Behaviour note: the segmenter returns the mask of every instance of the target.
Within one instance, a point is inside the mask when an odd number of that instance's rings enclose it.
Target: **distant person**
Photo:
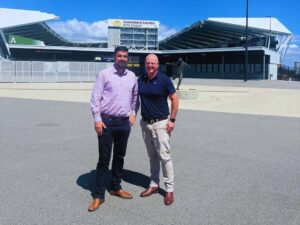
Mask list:
[[[108,169],[113,145],[112,175],[110,184],[111,190],[110,194],[121,198],[128,199],[134,198],[131,194],[123,190],[121,186],[121,181],[123,169],[124,159],[126,152],[127,144],[132,125],[135,123],[138,106],[138,88],[135,74],[127,69],[128,57],[128,48],[119,46],[115,48],[114,55],[115,62],[113,66],[100,71],[97,76],[92,93],[91,102],[91,108],[95,124],[95,128],[98,138],[99,157],[97,167],[96,189],[93,194],[93,200],[89,206],[88,211],[92,212],[98,209],[105,199],[105,193],[107,185],[107,177],[109,173]]]
[[[164,182],[166,190],[166,194],[164,198],[164,203],[168,205],[172,204],[174,200],[174,178],[173,165],[170,154],[170,137],[171,133],[175,127],[175,122],[178,109],[178,98],[173,84],[170,78],[166,75],[158,71],[159,63],[157,56],[154,54],[150,54],[146,57],[145,66],[147,74],[142,77],[138,80],[139,91],[141,102],[141,113],[142,117],[141,121],[141,125],[143,137],[147,150],[150,161],[150,182],[149,187],[140,194],[141,197],[146,197],[158,192],[159,188],[159,182],[160,164],[162,168]],[[169,112],[168,97],[171,101],[171,113]]]
[[[173,81],[174,80],[177,78],[179,78],[179,80],[177,84],[176,90],[179,90],[180,85],[182,81],[183,77],[184,66],[188,67],[189,68],[191,67],[183,61],[182,58],[179,58],[177,62],[173,63],[173,65],[176,65],[176,72],[172,77]]]

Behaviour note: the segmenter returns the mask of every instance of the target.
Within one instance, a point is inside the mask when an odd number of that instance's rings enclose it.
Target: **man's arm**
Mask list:
[[[178,97],[176,93],[172,93],[174,94],[169,95],[169,97],[171,101],[171,108],[170,119],[176,119],[176,117],[178,110],[179,102]],[[169,120],[167,126],[167,132],[170,133],[172,132],[175,127],[175,121],[173,122]]]
[[[104,127],[105,128],[106,128],[104,123],[102,122],[101,113],[100,103],[102,98],[103,93],[104,81],[104,77],[103,77],[100,72],[97,76],[92,93],[91,99],[90,101],[92,114],[94,119],[95,130],[98,135],[102,135]]]
[[[131,108],[131,113],[129,117],[129,121],[132,126],[135,122],[137,113],[139,109],[139,104],[138,87],[138,83],[136,79],[133,89],[132,97]]]

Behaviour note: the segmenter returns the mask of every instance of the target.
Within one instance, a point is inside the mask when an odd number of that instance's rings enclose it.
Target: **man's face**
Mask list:
[[[126,51],[118,51],[117,53],[116,51],[115,58],[115,64],[119,67],[117,68],[124,69],[127,67],[128,61],[128,52]]]
[[[145,63],[145,67],[148,75],[153,75],[157,72],[159,65],[158,60],[156,56],[148,56],[146,59]]]

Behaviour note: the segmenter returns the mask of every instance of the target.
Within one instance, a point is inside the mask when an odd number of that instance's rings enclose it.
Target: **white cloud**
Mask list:
[[[105,20],[102,20],[90,23],[84,21],[80,21],[76,19],[71,20],[54,22],[49,23],[49,26],[60,35],[68,40],[75,41],[82,41],[84,42],[89,41],[93,42],[107,40],[107,24]],[[177,32],[177,30],[173,28],[170,28],[160,23],[158,38],[160,41],[168,37]]]
[[[290,43],[289,48],[293,49],[297,49],[298,47],[298,45],[296,44],[291,44]]]
[[[107,36],[107,24],[105,20],[102,20],[90,23],[82,21],[78,21],[77,19],[71,19],[73,20],[69,20],[61,22],[55,22],[49,23],[49,26],[60,35],[68,40],[75,41],[90,42],[94,42],[106,40]]]
[[[293,47],[289,46],[291,47],[287,50],[287,54],[298,55],[299,55],[299,59],[300,57],[300,49],[297,45],[297,47]]]
[[[164,39],[172,35],[173,34],[175,34],[177,32],[176,29],[172,28],[170,28],[162,24],[160,24],[158,37],[159,41]]]

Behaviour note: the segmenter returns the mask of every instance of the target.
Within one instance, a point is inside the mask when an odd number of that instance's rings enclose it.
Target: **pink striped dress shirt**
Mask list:
[[[136,77],[134,73],[126,69],[123,74],[118,73],[114,66],[105,69],[99,72],[96,79],[93,89],[90,104],[91,102],[91,108],[95,123],[96,122],[102,121],[101,113],[113,116],[120,117],[126,117],[130,115],[136,115],[139,107],[138,96],[138,86]]]

